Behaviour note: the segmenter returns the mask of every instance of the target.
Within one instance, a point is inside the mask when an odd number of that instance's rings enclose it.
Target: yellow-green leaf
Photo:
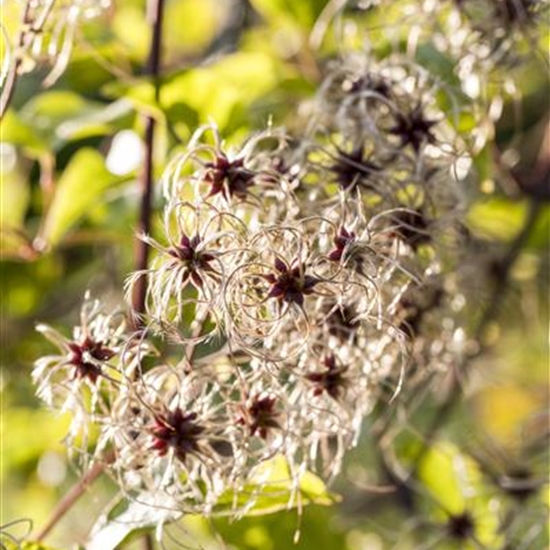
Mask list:
[[[504,198],[499,198],[493,197],[473,204],[468,213],[467,218],[467,223],[470,228],[476,235],[493,240],[508,242],[512,240],[519,232],[523,226],[527,210],[527,202],[523,201],[519,202]]]
[[[16,163],[12,170],[6,171],[2,170],[0,180],[0,228],[5,229],[20,229],[22,228],[30,198],[30,191],[27,179],[19,168]]]
[[[274,25],[278,25],[282,23],[293,24],[308,29],[314,24],[326,4],[326,0],[253,0],[251,2],[256,10],[263,15],[270,24]]]
[[[420,477],[425,487],[432,493],[434,497],[449,513],[458,514],[464,511],[466,504],[464,480],[459,479],[459,473],[466,471],[471,464],[466,462],[467,458],[460,454],[457,448],[450,444],[441,444],[431,448],[422,462],[420,469]]]
[[[115,185],[125,180],[125,177],[116,176],[107,170],[103,156],[92,148],[82,148],[72,159],[58,181],[54,197],[47,214],[41,237],[49,245],[57,245],[65,234],[101,200],[104,193]]]
[[[36,157],[46,153],[49,149],[47,142],[37,133],[31,124],[26,122],[17,114],[10,109],[5,115],[1,122],[1,137],[2,141],[21,147],[31,156]]]
[[[242,508],[246,512],[238,515],[247,516],[255,516],[269,514],[301,505],[313,504],[324,505],[331,505],[339,500],[339,496],[329,492],[323,481],[317,476],[310,472],[303,473],[297,479],[293,479],[286,459],[281,454],[260,466],[253,478],[236,496],[233,492],[228,492],[220,497],[213,510],[214,515],[230,515],[237,509]]]

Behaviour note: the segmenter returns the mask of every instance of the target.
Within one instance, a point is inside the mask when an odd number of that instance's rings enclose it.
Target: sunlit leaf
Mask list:
[[[143,62],[147,57],[148,53],[151,33],[151,29],[146,20],[145,16],[145,12],[141,7],[129,5],[121,5],[115,12],[112,22],[112,29],[119,44],[124,46],[128,56],[134,60]]]
[[[131,106],[127,103],[114,103],[106,107],[102,103],[91,101],[76,93],[69,91],[56,91],[43,92],[29,101],[19,113],[19,120],[10,119],[8,125],[8,132],[3,139],[25,147],[36,155],[45,151],[55,150],[70,140],[96,135],[108,134],[112,129],[109,123],[129,113]]]
[[[450,513],[460,513],[466,508],[465,485],[467,479],[461,478],[463,471],[471,475],[472,464],[451,444],[442,444],[430,449],[422,462],[420,470],[420,477],[425,486],[433,495],[436,500]]]
[[[100,201],[104,192],[120,182],[125,181],[126,177],[116,176],[109,172],[105,166],[105,161],[101,154],[91,148],[83,148],[73,157],[58,182],[52,204],[47,214],[41,237],[47,244],[54,245],[58,243],[68,230],[92,208]]]
[[[2,141],[10,143],[23,148],[28,155],[38,157],[47,153],[66,141],[97,135],[102,135],[112,132],[114,128],[112,122],[120,119],[131,112],[131,104],[127,101],[119,101],[106,106],[100,103],[88,101],[77,94],[70,92],[55,92],[43,93],[26,104],[23,110],[17,114],[10,110],[2,120]]]
[[[251,516],[269,514],[301,505],[313,504],[330,505],[338,501],[339,497],[329,492],[323,481],[311,472],[306,472],[295,481],[292,477],[286,459],[279,455],[262,465],[258,470],[253,480],[240,490],[236,497],[233,492],[228,492],[220,497],[214,508],[214,515],[225,515],[234,513],[235,508],[243,508],[245,512],[238,515]]]
[[[13,169],[7,172],[2,172],[0,179],[0,228],[22,228],[30,197],[30,191],[27,180],[22,173],[17,164]]]
[[[317,506],[306,506],[300,511],[293,514],[285,510],[273,514],[247,517],[237,521],[225,517],[215,518],[213,522],[196,516],[184,518],[184,529],[190,531],[194,537],[200,537],[202,530],[209,529],[221,535],[224,542],[231,548],[235,547],[241,550],[277,550],[281,549],[304,550],[317,550],[324,549],[351,550],[377,548],[382,546],[357,543],[360,537],[350,537],[351,531],[346,524],[335,521],[337,510],[331,507]],[[297,539],[298,529],[302,535]],[[209,539],[204,537],[205,543]]]
[[[228,56],[207,67],[200,67],[166,78],[160,85],[160,101],[156,102],[153,83],[147,78],[136,79],[130,84],[119,82],[108,83],[103,90],[109,96],[127,99],[139,110],[161,121],[168,117],[172,125],[184,124],[193,127],[198,123],[203,123],[214,120],[223,131],[231,124],[243,124],[248,107],[261,100],[283,80],[294,76],[272,57],[264,53],[239,52]]]
[[[2,141],[21,147],[29,154],[36,157],[48,152],[49,148],[47,141],[43,139],[36,131],[30,122],[25,122],[20,115],[12,111],[8,111],[2,120]]]
[[[31,196],[28,180],[22,172],[16,162],[14,167],[10,170],[3,171],[0,177],[0,257],[2,258],[19,255],[23,248],[29,245],[24,229],[25,215],[28,209]],[[15,157],[15,152],[11,152]],[[7,144],[5,147],[11,147]],[[5,162],[4,165],[9,163]]]
[[[180,0],[167,3],[164,22],[165,36],[165,50],[168,64],[172,60],[176,60],[183,55],[197,54],[210,44],[218,29],[225,21],[235,7],[231,2],[219,2],[219,0]],[[191,25],[186,25],[182,33],[182,21],[192,21]]]
[[[336,495],[329,493],[323,481],[312,473],[307,472],[301,476],[297,484],[291,477],[286,459],[280,455],[263,464],[258,470],[255,479],[241,489],[236,496],[231,490],[222,495],[212,509],[212,516],[235,515],[235,507],[246,511],[239,511],[239,517],[258,516],[309,504],[331,505],[339,499]],[[94,528],[90,540],[86,546],[86,550],[110,550],[142,533],[177,520],[184,515],[176,510],[177,504],[170,505],[168,495],[142,495],[133,502],[120,501]]]
[[[57,129],[57,134],[61,139],[72,140],[82,139],[94,136],[100,136],[114,133],[117,129],[126,127],[133,114],[132,103],[123,99],[118,101],[113,102],[106,106],[89,107],[84,114],[68,119],[60,124]]]
[[[246,106],[265,95],[269,90],[273,89],[284,76],[282,69],[273,58],[263,53],[240,52],[225,57],[209,67],[201,67],[174,78],[163,86],[161,92],[161,101],[165,109],[182,101],[200,114],[201,122],[207,122],[213,118],[222,129],[227,126],[235,109],[245,110]]]
[[[435,505],[434,520],[444,526],[450,515],[459,516],[466,513],[473,518],[476,537],[489,549],[500,548],[499,521],[494,512],[497,503],[491,503],[491,498],[487,494],[483,485],[483,480],[477,463],[469,456],[463,453],[453,444],[446,442],[431,447],[420,464],[419,477],[423,488],[430,493]]]
[[[143,77],[138,79],[134,79],[131,84],[117,81],[106,84],[102,90],[106,95],[113,97],[122,98],[122,101],[130,102],[134,107],[138,111],[159,120],[163,119],[164,115],[161,105],[155,100],[155,88],[150,78]]]
[[[34,132],[38,132],[44,139],[49,140],[55,147],[64,137],[59,132],[60,125],[69,119],[89,115],[102,107],[101,105],[90,101],[78,94],[68,91],[49,91],[38,95],[27,103],[21,111],[21,116],[27,123],[32,126]]]
[[[485,238],[506,242],[512,240],[519,232],[523,226],[527,210],[527,205],[526,201],[513,201],[509,199],[498,197],[493,197],[476,203],[472,205],[467,215],[467,224],[475,235]]]
[[[311,28],[319,15],[326,4],[326,0],[303,0],[299,1],[287,0],[252,0],[251,2],[255,9],[260,13],[272,24],[278,24],[284,22],[298,25],[305,28]]]
[[[68,421],[66,417],[60,416],[54,416],[51,412],[41,409],[10,408],[4,410],[7,422],[0,424],[0,432],[3,444],[2,454],[3,458],[3,464],[0,470],[0,480],[10,471],[21,470],[38,459],[46,450],[56,450],[61,453],[65,450],[61,442],[66,433]],[[25,434],[27,427],[40,425],[42,428],[23,440],[21,434]]]

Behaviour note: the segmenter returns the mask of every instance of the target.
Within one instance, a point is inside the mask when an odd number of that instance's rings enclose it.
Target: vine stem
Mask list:
[[[132,298],[135,328],[139,329],[142,322],[141,316],[145,311],[145,305],[147,286],[147,276],[146,272],[149,256],[149,248],[147,244],[139,235],[148,235],[151,227],[153,174],[154,168],[154,149],[155,119],[149,114],[145,122],[145,157],[143,171],[141,177],[141,198],[140,215],[137,229],[139,233],[136,241],[135,266],[137,271],[142,273],[137,280]],[[154,99],[157,104],[160,96],[160,84],[159,79],[160,73],[162,38],[162,29],[164,6],[164,0],[147,0],[147,19],[153,31],[148,63],[145,73],[152,78],[154,87]],[[143,535],[143,550],[152,550],[155,546],[150,532]]]
[[[141,196],[140,214],[137,229],[138,235],[149,234],[151,225],[151,207],[153,176],[155,119],[148,114],[145,121],[145,154],[144,165],[140,180]],[[145,74],[152,78],[154,86],[155,101],[158,102],[160,94],[159,82],[162,36],[162,25],[164,6],[164,0],[148,0],[147,7],[147,17],[153,31],[150,52]],[[149,247],[141,238],[136,239],[135,264],[136,271],[143,272],[135,284],[132,299],[133,310],[137,316],[135,323],[139,326],[139,316],[145,312],[145,301],[147,286],[147,276],[144,272],[148,267]]]

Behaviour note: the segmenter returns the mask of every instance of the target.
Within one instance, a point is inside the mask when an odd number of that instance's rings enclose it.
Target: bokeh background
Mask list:
[[[155,152],[156,176],[199,124],[215,120],[229,144],[270,123],[293,126],[293,112],[314,93],[321,80],[325,63],[343,46],[328,30],[320,48],[312,48],[310,37],[328,3],[321,0],[166,0],[160,103],[154,102],[151,83],[142,75],[151,36],[142,0],[115,0],[98,13],[84,2],[66,58],[49,57],[46,46],[24,59],[10,108],[2,121],[0,146],[1,176],[0,236],[1,248],[1,525],[14,536],[25,536],[29,521],[42,526],[59,498],[75,483],[78,474],[67,459],[62,440],[68,420],[45,409],[35,397],[30,375],[34,359],[51,352],[50,346],[35,330],[36,322],[45,322],[66,333],[75,321],[86,289],[114,304],[121,303],[123,280],[133,266],[134,233],[139,200],[136,180],[143,157],[144,114],[155,116],[159,129]],[[498,260],[514,256],[503,285],[488,271],[488,290],[479,292],[479,309],[485,309],[487,294],[499,297],[483,340],[484,350],[470,367],[462,394],[435,436],[427,442],[425,434],[449,382],[442,376],[412,410],[391,404],[407,418],[388,413],[389,404],[381,404],[365,422],[362,439],[347,458],[345,470],[330,488],[340,501],[332,506],[307,505],[302,512],[286,511],[234,521],[191,517],[167,529],[165,543],[168,548],[236,548],[241,550],[431,548],[480,548],[479,544],[456,537],[441,506],[459,516],[466,511],[475,519],[476,536],[484,548],[540,550],[548,547],[548,413],[549,391],[548,302],[550,223],[548,180],[550,160],[547,37],[529,31],[520,54],[539,47],[542,55],[528,55],[490,78],[489,97],[500,98],[502,113],[495,125],[493,139],[474,157],[480,192],[467,216],[468,228],[478,241],[480,257]],[[421,2],[395,2],[378,9],[360,1],[350,5],[347,34],[350,45],[360,46],[365,32],[376,33],[372,55],[378,58],[405,47],[411,26],[405,7]],[[108,479],[100,479],[46,540],[54,549],[83,544],[90,527],[113,495],[113,487]],[[402,464],[423,444],[428,445],[413,484],[401,485],[378,450],[374,424],[386,418],[397,423],[392,452]],[[10,57],[6,44],[17,42],[24,1],[4,0],[0,6],[6,37],[1,54]],[[453,63],[426,43],[413,54],[414,60],[445,77]],[[514,528],[512,535],[499,532],[498,524],[505,517]],[[505,479],[524,480],[523,490],[506,487]],[[512,75],[515,90],[503,90],[504,77]],[[544,16],[538,27],[549,26]],[[139,549],[142,541],[128,543]]]

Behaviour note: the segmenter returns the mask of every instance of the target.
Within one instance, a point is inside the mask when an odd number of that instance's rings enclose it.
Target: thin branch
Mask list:
[[[150,115],[146,118],[145,141],[145,158],[143,171],[141,175],[141,195],[140,216],[138,226],[138,235],[146,235],[150,233],[152,207],[151,203],[153,182],[155,119]],[[155,103],[159,101],[160,91],[159,81],[162,40],[162,28],[164,4],[164,0],[147,0],[147,18],[153,31],[148,63],[145,73],[153,78]],[[145,272],[148,266],[149,248],[146,242],[142,238],[137,238],[135,263],[136,271],[143,272],[136,282],[132,298],[135,317],[135,328],[140,328],[141,320],[139,316],[145,312],[145,303],[147,287],[147,276]],[[151,533],[146,533],[142,539],[144,550],[153,550],[155,545]]]
[[[114,461],[115,455],[113,450],[104,457],[103,461],[94,463],[91,467],[65,495],[57,504],[44,527],[32,538],[37,542],[41,542],[72,507],[81,496],[86,492],[88,488],[104,471],[106,467]]]
[[[153,182],[153,166],[155,123],[153,116],[147,116],[145,134],[145,154],[144,167],[141,177],[141,197],[140,216],[137,229],[139,234],[149,234],[151,224],[151,202]],[[147,9],[148,20],[153,30],[152,39],[148,63],[146,69],[146,74],[152,77],[155,89],[155,101],[158,102],[160,93],[159,84],[162,28],[164,0],[148,0]],[[145,302],[147,283],[147,274],[142,274],[136,282],[132,299],[134,312],[138,317],[136,324],[140,324],[139,317],[145,310]],[[143,271],[147,269],[149,253],[148,245],[139,237],[136,241],[136,248],[135,265],[136,271]]]

